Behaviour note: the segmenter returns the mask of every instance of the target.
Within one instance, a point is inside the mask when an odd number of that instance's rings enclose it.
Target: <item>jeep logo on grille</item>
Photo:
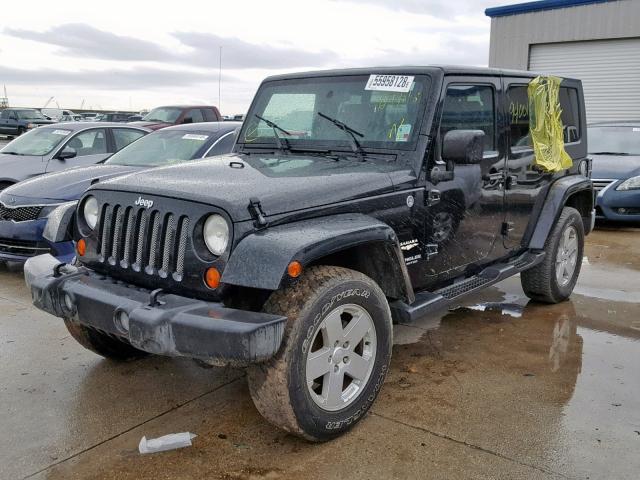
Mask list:
[[[147,209],[151,208],[152,207],[154,203],[152,200],[144,199],[143,197],[139,196],[139,198],[133,203],[137,206],[141,206]]]

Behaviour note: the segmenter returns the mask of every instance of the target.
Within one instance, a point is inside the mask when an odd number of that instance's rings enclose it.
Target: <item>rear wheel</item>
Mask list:
[[[391,357],[392,329],[390,310],[384,294],[373,280],[358,272],[339,267],[319,266],[310,268],[294,286],[273,293],[264,308],[267,312],[285,315],[289,319],[281,349],[275,357],[267,363],[248,367],[248,378],[251,395],[258,410],[271,423],[291,433],[313,441],[326,441],[344,433],[359,421],[372,405],[384,381]]]
[[[0,182],[0,191],[1,191],[11,186],[13,184],[9,182]]]
[[[148,353],[135,348],[125,341],[94,329],[89,328],[81,324],[65,319],[64,322],[67,329],[73,338],[85,348],[99,355],[112,360],[121,361],[131,360],[149,355]]]
[[[580,214],[575,208],[565,207],[545,244],[545,257],[543,262],[531,269],[521,273],[521,281],[524,292],[531,299],[546,303],[558,303],[568,298],[571,294],[577,281],[581,268],[584,245],[584,228]]]

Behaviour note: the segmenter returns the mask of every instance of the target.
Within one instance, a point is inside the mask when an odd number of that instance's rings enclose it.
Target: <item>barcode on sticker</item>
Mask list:
[[[406,93],[410,91],[414,80],[414,76],[398,75],[371,74],[364,90],[366,90],[400,92]]]
[[[184,135],[183,135],[182,139],[194,140],[203,141],[207,139],[208,137],[208,135],[195,134],[186,134]]]
[[[71,133],[71,131],[67,130],[54,130],[51,134],[58,135],[66,136]]]

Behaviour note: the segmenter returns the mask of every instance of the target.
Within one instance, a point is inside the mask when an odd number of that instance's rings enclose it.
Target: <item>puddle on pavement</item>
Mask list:
[[[625,446],[632,442],[640,448],[640,365],[640,305],[637,298],[640,282],[626,283],[640,273],[630,270],[617,279],[607,277],[609,272],[591,264],[581,281],[588,283],[593,275],[604,285],[625,285],[624,301],[614,301],[611,292],[593,294],[589,288],[578,288],[570,300],[556,305],[543,305],[528,301],[520,291],[518,278],[511,279],[476,296],[478,300],[492,300],[469,304],[443,313],[435,319],[422,319],[412,326],[399,325],[400,339],[394,347],[392,368],[375,411],[385,416],[399,419],[511,457],[570,475],[599,477],[631,478],[640,466],[640,459]],[[610,455],[601,454],[606,446]],[[622,464],[613,458],[624,459]]]

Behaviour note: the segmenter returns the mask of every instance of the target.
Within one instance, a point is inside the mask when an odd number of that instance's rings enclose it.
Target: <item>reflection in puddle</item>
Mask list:
[[[522,305],[511,303],[492,302],[483,303],[469,306],[457,307],[450,310],[451,312],[470,310],[488,312],[495,312],[515,318],[519,318],[522,317],[524,308]]]
[[[553,336],[549,353],[549,360],[552,366],[551,368],[553,372],[557,372],[560,368],[563,357],[567,354],[572,336],[575,335],[575,328],[572,328],[572,323],[567,315],[561,315],[554,327]]]

